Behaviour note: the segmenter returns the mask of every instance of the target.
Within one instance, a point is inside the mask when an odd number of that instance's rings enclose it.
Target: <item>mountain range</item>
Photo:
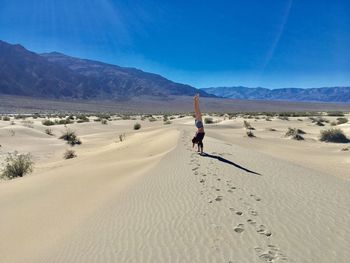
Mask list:
[[[33,97],[56,98],[93,99],[123,99],[138,96],[147,96],[166,97],[172,95],[177,95],[192,96],[198,92],[204,97],[216,97],[193,87],[171,81],[159,75],[142,71],[138,69],[117,66],[96,61],[71,57],[57,52],[38,54],[30,51],[19,45],[13,45],[0,40],[0,94],[28,96]]]
[[[30,51],[20,45],[14,45],[0,40],[0,94],[25,96],[37,98],[80,99],[92,100],[101,99],[126,99],[143,96],[157,97],[162,99],[173,95],[178,96],[192,96],[198,92],[203,97],[214,97],[256,100],[276,100],[322,102],[350,102],[350,87],[333,87],[304,89],[296,88],[271,89],[263,88],[249,88],[240,86],[234,87],[218,87],[198,89],[189,85],[174,82],[154,73],[150,73],[134,68],[123,67],[86,59],[82,59],[55,52],[40,54]]]
[[[235,87],[214,87],[201,89],[206,92],[214,95],[219,97],[237,99],[262,100],[274,100],[297,101],[322,102],[334,102],[345,103],[350,102],[350,87],[334,87],[312,88],[306,89],[296,88],[292,88],[270,89],[258,87],[259,88],[251,88],[239,86]]]

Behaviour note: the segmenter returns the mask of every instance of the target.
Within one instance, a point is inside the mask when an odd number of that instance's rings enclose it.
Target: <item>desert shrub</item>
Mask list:
[[[101,122],[101,124],[105,125],[109,124],[108,123],[107,119],[102,119]]]
[[[172,120],[175,119],[175,118],[176,117],[172,116],[168,119]]]
[[[168,121],[164,121],[164,125],[168,125],[172,123],[170,120],[166,120]]]
[[[34,163],[30,154],[19,154],[16,152],[13,154],[9,154],[5,161],[5,165],[3,170],[2,173],[2,177],[6,179],[13,179],[18,177],[22,177],[32,172]]]
[[[250,137],[255,137],[254,133],[250,130],[247,130],[246,133],[247,136]]]
[[[213,124],[214,123],[213,118],[209,117],[206,117],[204,120],[205,124]]]
[[[119,135],[119,140],[120,142],[124,141],[126,137],[125,133]]]
[[[75,133],[76,132],[69,129],[66,129],[63,133],[59,138],[64,140],[68,142],[67,143],[71,145],[71,146],[78,145],[82,144],[82,143]]]
[[[316,125],[321,126],[325,126],[325,125],[321,120],[320,122],[319,120],[315,122]]]
[[[330,111],[332,112],[327,112],[327,115],[330,116],[337,116],[341,117],[344,116],[344,113],[340,111]]]
[[[66,150],[63,156],[64,159],[71,159],[77,157],[77,156],[74,150],[67,149],[69,150]]]
[[[279,116],[278,118],[281,120],[289,121],[289,117],[287,116]]]
[[[169,118],[168,115],[164,115],[163,118],[164,123],[165,122],[168,121]]]
[[[268,121],[272,121],[271,118],[272,117],[266,117],[265,120]]]
[[[304,120],[299,118],[297,120],[301,122]]]
[[[99,118],[97,118],[92,121],[96,122],[100,122],[102,120]]]
[[[243,124],[245,128],[251,130],[255,130],[255,128],[253,128],[249,122],[245,120],[244,120]]]
[[[52,136],[53,134],[52,129],[51,128],[47,128],[46,130],[45,128],[45,133],[48,135]]]
[[[139,130],[141,128],[141,124],[137,123],[135,123],[134,126],[134,130]]]
[[[179,115],[178,118],[184,118],[186,116],[184,115]]]
[[[11,129],[7,132],[10,134],[8,135],[12,137],[15,136],[15,131],[12,129]]]
[[[68,118],[66,119],[55,120],[55,124],[60,125],[65,125],[73,123],[73,121],[70,121],[72,120]]]
[[[154,122],[158,120],[152,116],[152,117],[149,118],[150,123],[151,122]]]
[[[349,140],[341,129],[331,128],[332,129],[322,130],[320,136],[320,141],[328,142],[341,143],[348,143],[349,141]]]
[[[10,121],[10,117],[8,116],[3,116],[2,119],[4,121]]]
[[[42,121],[42,124],[46,126],[50,126],[55,125],[55,122],[52,121],[48,119],[46,119]]]
[[[23,126],[30,128],[34,128],[34,122],[31,120],[22,120],[21,122]]]
[[[337,118],[337,125],[343,124],[348,122],[348,119],[343,117],[339,117],[341,118]]]
[[[19,115],[15,115],[14,118],[15,119],[24,119],[22,120],[26,119],[27,116],[25,115],[17,114]]]
[[[303,130],[295,128],[291,128],[289,127],[285,135],[287,137],[291,137],[291,139],[298,140],[304,140],[303,136],[302,135],[302,134],[306,134]]]
[[[78,115],[77,118],[77,123],[81,123],[88,122],[90,121],[88,117],[85,115]]]
[[[269,128],[266,130],[271,131],[277,131],[277,130],[273,128]]]

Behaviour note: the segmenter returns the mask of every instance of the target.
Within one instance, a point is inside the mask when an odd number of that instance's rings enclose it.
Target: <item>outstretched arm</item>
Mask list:
[[[194,104],[195,116],[196,120],[198,120],[202,121],[202,115],[200,111],[199,104],[199,94],[196,94],[194,98]]]

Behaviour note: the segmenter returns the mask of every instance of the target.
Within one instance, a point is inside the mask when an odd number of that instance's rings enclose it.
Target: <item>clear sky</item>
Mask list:
[[[350,0],[230,0],[225,1],[169,0],[39,0],[0,0],[0,39],[12,43],[19,43],[36,52],[58,51],[74,56],[99,60],[123,66],[135,67],[162,75],[172,80],[193,85],[198,88],[214,86],[259,86],[271,88],[294,87],[314,87],[344,85],[350,85]]]

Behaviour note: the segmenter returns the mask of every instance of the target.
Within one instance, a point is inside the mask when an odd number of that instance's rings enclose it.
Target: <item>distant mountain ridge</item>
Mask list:
[[[36,97],[61,98],[88,99],[111,99],[128,98],[138,96],[149,96],[166,97],[172,95],[177,95],[192,96],[196,93],[200,93],[204,97],[216,97],[191,86],[174,82],[156,74],[148,73],[138,69],[122,67],[91,60],[76,58],[55,52],[42,54],[39,54],[29,51],[20,45],[13,45],[0,40],[0,94],[16,95]]]
[[[350,102],[350,87],[335,87],[313,88],[308,89],[294,88],[269,89],[260,87],[256,88],[251,88],[239,86],[235,87],[222,87],[202,88],[206,92],[215,95],[219,97],[228,98],[238,99],[261,100],[278,100],[293,101],[326,102],[334,102],[345,103]]]

